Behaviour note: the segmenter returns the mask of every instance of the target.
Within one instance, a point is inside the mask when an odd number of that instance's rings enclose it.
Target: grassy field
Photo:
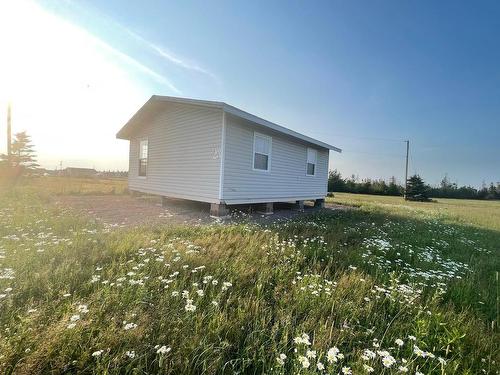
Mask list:
[[[127,180],[126,178],[110,178],[106,179],[98,178],[79,178],[57,177],[52,177],[41,177],[35,178],[30,181],[30,188],[39,193],[42,193],[56,195],[95,195],[118,194],[123,194],[128,191]]]
[[[91,374],[366,374],[498,374],[500,355],[498,288],[500,229],[498,203],[444,200],[431,204],[405,204],[398,198],[337,194],[333,202],[357,205],[357,209],[322,213],[260,226],[249,222],[191,227],[155,226],[110,231],[96,222],[51,204],[51,195],[61,192],[38,185],[5,192],[0,197],[0,374],[86,373]]]
[[[335,193],[334,198],[327,198],[331,202],[358,207],[363,206],[364,209],[375,208],[373,209],[382,208],[392,214],[415,217],[416,216],[422,217],[431,216],[439,218],[453,224],[462,224],[468,226],[475,226],[486,229],[491,229],[500,231],[500,201],[464,200],[466,199],[433,199],[434,202],[425,203],[419,202],[407,202],[399,197],[368,195],[361,194]],[[411,210],[411,214],[407,213]]]

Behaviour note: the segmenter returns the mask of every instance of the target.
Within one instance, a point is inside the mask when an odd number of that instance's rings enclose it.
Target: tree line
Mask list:
[[[425,183],[419,175],[409,177],[410,187],[418,185],[418,194],[423,197],[444,198],[469,199],[500,199],[500,182],[487,184],[483,183],[482,187],[478,189],[470,186],[458,186],[455,182],[451,182],[448,176],[445,176],[438,186],[432,186]],[[403,196],[405,188],[396,181],[395,177],[391,177],[388,182],[382,179],[364,179],[360,180],[354,176],[347,178],[343,178],[340,172],[336,170],[329,171],[328,186],[328,192],[345,192],[352,193],[397,196]]]

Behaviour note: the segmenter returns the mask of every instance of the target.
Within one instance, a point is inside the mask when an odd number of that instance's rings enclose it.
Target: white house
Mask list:
[[[314,200],[321,206],[327,193],[329,150],[341,152],[339,148],[301,134],[258,117],[222,102],[199,100],[162,96],[152,96],[124,126],[117,134],[117,138],[130,140],[129,165],[129,190],[210,203],[212,215],[222,215],[226,214],[226,205],[260,203],[266,203],[266,211],[272,212],[274,202],[295,202],[301,206],[304,200]]]

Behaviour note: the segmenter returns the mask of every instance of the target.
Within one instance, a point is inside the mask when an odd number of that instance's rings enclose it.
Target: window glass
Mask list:
[[[253,169],[267,171],[271,168],[269,164],[270,162],[271,146],[272,139],[269,137],[257,134],[254,134],[254,148]]]
[[[254,167],[255,169],[264,170],[268,170],[268,156],[263,154],[255,153],[254,156]]]
[[[310,175],[314,175],[315,173],[315,164],[309,163],[307,163],[307,174]]]
[[[141,141],[140,142],[140,159],[147,159],[148,155],[148,142],[147,140],[143,140]]]
[[[315,175],[315,169],[317,161],[317,151],[314,149],[308,148],[307,151],[307,159],[306,170],[306,174],[311,176]]]
[[[265,138],[261,136],[255,136],[255,152],[267,155],[269,154],[269,152],[270,144],[269,146],[270,140],[267,138]]]
[[[146,140],[142,140],[140,141],[139,154],[139,158],[138,175],[141,176],[146,176],[147,172],[148,154],[148,141]]]

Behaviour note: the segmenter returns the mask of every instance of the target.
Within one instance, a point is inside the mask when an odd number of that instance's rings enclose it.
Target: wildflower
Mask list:
[[[79,313],[83,313],[84,314],[88,312],[89,311],[87,305],[81,304],[79,306],[78,304],[77,310]]]
[[[135,355],[135,351],[128,351],[124,354],[126,354],[126,356],[132,359],[135,358],[136,354]]]
[[[399,372],[405,373],[408,372],[408,368],[405,366],[399,366],[398,368]]]
[[[411,335],[409,335],[408,338],[409,339],[413,341],[416,341],[416,337]]]
[[[364,364],[363,367],[366,372],[370,373],[374,371],[374,368],[366,364]]]
[[[307,350],[306,355],[307,358],[316,358],[316,351],[311,350]]]
[[[303,368],[308,368],[310,365],[310,363],[307,357],[303,356],[299,356],[298,359],[299,363],[301,364]]]
[[[329,349],[327,353],[327,359],[329,363],[336,362],[338,361],[339,356],[340,352],[338,348],[337,347],[333,347]]]
[[[91,283],[94,283],[99,281],[100,279],[100,275],[93,275],[91,281]]]
[[[384,367],[389,368],[394,364],[396,363],[396,361],[393,356],[388,355],[388,356],[383,357],[382,362],[384,366]]]
[[[426,355],[426,353],[419,348],[419,347],[415,345],[414,348],[413,352],[418,356],[423,357],[427,356]]]
[[[178,291],[174,291],[170,294],[174,297],[175,297],[179,296],[179,292]]]
[[[422,372],[416,371],[415,375],[424,375]]]
[[[198,289],[197,292],[198,296],[202,297],[203,295],[204,297],[204,291],[202,289]]]
[[[158,344],[156,347],[155,345],[155,349],[157,349],[156,353],[162,355],[164,355],[170,352],[171,350],[171,348],[164,345],[160,347]]]
[[[96,351],[92,353],[92,357],[100,357],[101,355],[104,351],[105,350],[100,350]]]
[[[219,305],[220,304],[216,301],[214,299],[211,303],[213,306],[218,307]]]
[[[364,360],[368,361],[368,360],[376,358],[376,353],[368,349],[365,349],[362,356],[360,357]]]
[[[185,290],[182,292],[182,298],[188,299],[189,297],[189,291]]]
[[[283,366],[287,357],[285,354],[281,353],[277,358],[277,360],[278,364],[282,366],[282,364]]]
[[[72,322],[76,322],[76,321],[80,320],[80,315],[74,314],[76,315],[72,315],[70,318],[71,323]]]
[[[71,329],[75,327],[77,325],[75,323],[71,323],[67,325],[67,329]]]
[[[325,368],[324,364],[320,362],[318,362],[317,365],[317,369],[320,371],[324,370]]]
[[[185,310],[189,312],[194,312],[196,310],[196,306],[192,304],[193,300],[189,299],[187,299],[185,307]]]
[[[228,288],[232,287],[232,283],[230,282],[223,282],[222,291],[226,291]]]
[[[132,323],[127,323],[126,321],[122,322],[124,323],[124,330],[128,330],[135,329],[137,326],[137,324],[130,322]]]
[[[390,356],[390,353],[388,351],[384,350],[382,351],[377,351],[377,354],[382,357]]]
[[[342,374],[347,375],[351,375],[352,373],[352,371],[350,367],[342,367]]]
[[[395,342],[399,347],[400,345],[400,347],[404,345],[404,341],[400,339],[396,339]]]
[[[300,344],[311,345],[310,340],[310,336],[305,333],[301,334],[303,335],[294,338],[294,343],[296,344]]]

